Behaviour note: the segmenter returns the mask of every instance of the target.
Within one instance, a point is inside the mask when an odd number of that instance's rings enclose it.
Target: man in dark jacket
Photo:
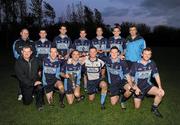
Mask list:
[[[42,105],[43,101],[42,96],[43,93],[41,83],[38,76],[39,64],[37,59],[31,56],[32,54],[32,50],[30,46],[24,46],[21,51],[22,55],[16,62],[15,65],[15,70],[18,80],[19,78],[20,83],[20,87],[22,92],[23,98],[23,104],[26,105],[30,105],[33,99],[33,94],[35,95],[36,103],[36,107],[37,105],[38,110],[42,110]]]
[[[33,55],[35,55],[35,50],[34,43],[33,41],[29,39],[29,33],[28,29],[25,28],[21,30],[20,34],[20,38],[16,40],[13,44],[13,50],[14,58],[17,60],[21,55],[21,51],[23,47],[23,46],[28,45],[32,47]],[[20,90],[20,86],[18,89],[18,99],[19,101],[22,100],[22,95]]]

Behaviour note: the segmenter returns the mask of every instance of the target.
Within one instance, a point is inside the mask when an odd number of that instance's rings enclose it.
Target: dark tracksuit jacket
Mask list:
[[[15,70],[18,80],[19,78],[20,84],[20,85],[23,97],[23,103],[26,104],[30,104],[32,101],[32,96],[34,92],[36,99],[36,104],[37,106],[41,106],[42,102],[42,89],[39,85],[35,87],[34,86],[35,81],[39,80],[40,78],[38,76],[39,65],[39,61],[35,58],[31,58],[29,61],[29,62],[24,59],[25,58],[19,57],[15,64]]]
[[[17,59],[21,56],[21,52],[22,48],[26,45],[28,45],[32,47],[33,55],[35,55],[35,46],[33,41],[29,39],[28,39],[25,41],[21,38],[17,39],[13,44],[13,50],[14,58]]]

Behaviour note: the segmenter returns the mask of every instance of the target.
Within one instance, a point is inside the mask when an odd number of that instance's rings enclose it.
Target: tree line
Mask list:
[[[92,39],[95,35],[95,31],[97,26],[103,27],[104,31],[104,36],[108,38],[108,37],[112,36],[112,26],[104,23],[103,18],[100,11],[96,8],[92,9],[85,5],[80,2],[76,4],[73,3],[67,6],[66,10],[60,17],[56,17],[56,13],[52,5],[42,0],[29,0],[31,1],[23,0],[0,0],[0,25],[1,47],[4,48],[11,48],[13,41],[19,37],[19,33],[20,29],[25,27],[30,30],[30,35],[31,39],[36,40],[38,39],[38,32],[41,27],[46,27],[48,34],[48,38],[52,41],[55,36],[59,34],[58,30],[60,25],[63,24],[67,25],[68,30],[68,34],[72,40],[76,39],[79,35],[79,31],[82,27],[86,29],[88,34],[87,38]],[[148,46],[175,46],[180,45],[178,39],[180,35],[180,28],[175,28],[167,26],[157,26],[151,29],[151,27],[143,23],[139,24],[136,23],[139,33],[144,37],[147,42]],[[126,38],[129,34],[129,26],[135,23],[133,22],[123,22],[121,23],[115,23],[114,26],[120,26],[122,30],[121,29],[122,34],[121,35]]]

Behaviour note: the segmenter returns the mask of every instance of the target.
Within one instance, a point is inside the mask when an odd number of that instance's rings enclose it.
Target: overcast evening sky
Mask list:
[[[180,27],[180,0],[45,0],[46,1],[50,3],[54,8],[56,12],[56,16],[59,17],[64,13],[65,15],[67,5],[70,4],[70,6],[73,2],[75,4],[80,2],[78,1],[80,1],[85,5],[86,5],[92,9],[96,8],[102,13],[103,19],[106,24],[110,24],[112,25],[115,23],[120,23],[124,21],[142,23],[146,23],[146,24],[151,26],[160,25],[167,25],[176,27]]]

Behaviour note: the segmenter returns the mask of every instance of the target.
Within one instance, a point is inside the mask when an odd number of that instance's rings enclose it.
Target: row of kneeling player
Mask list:
[[[142,54],[141,53],[142,58],[131,65],[127,65],[127,61],[120,58],[120,52],[118,48],[114,46],[110,50],[110,55],[102,60],[97,57],[98,49],[94,47],[89,48],[88,55],[82,56],[78,50],[72,50],[70,54],[70,58],[66,60],[60,60],[58,57],[58,51],[56,47],[51,47],[49,56],[45,58],[39,62],[37,58],[31,56],[32,54],[32,50],[30,46],[24,46],[22,49],[22,56],[16,61],[15,68],[16,74],[20,82],[21,89],[23,97],[23,104],[31,104],[33,97],[32,99],[33,94],[35,95],[36,103],[38,110],[42,110],[44,102],[43,97],[44,92],[45,94],[49,105],[53,105],[53,92],[58,91],[59,95],[60,107],[64,108],[64,96],[66,96],[68,104],[72,104],[75,99],[78,103],[86,97],[80,92],[82,80],[87,82],[87,92],[89,101],[94,101],[96,93],[100,91],[101,99],[100,97],[101,110],[105,109],[105,102],[107,94],[111,95],[110,96],[110,100],[112,105],[119,103],[122,109],[125,111],[126,107],[125,103],[132,94],[134,99],[135,108],[140,108],[141,102],[146,94],[154,96],[154,101],[152,105],[151,110],[157,117],[162,117],[161,113],[158,111],[158,107],[164,95],[164,91],[162,88],[159,74],[155,62],[150,59],[151,58],[152,50],[148,48],[143,49]],[[151,77],[155,78],[157,86],[153,85],[150,81]]]

